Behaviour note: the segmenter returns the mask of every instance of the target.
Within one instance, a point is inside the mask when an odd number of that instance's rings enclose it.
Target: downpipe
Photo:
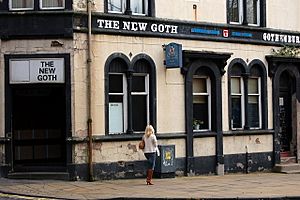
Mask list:
[[[92,29],[91,25],[92,21],[91,12],[91,0],[87,0],[88,23],[88,41],[87,45],[88,45],[87,65],[87,81],[88,79],[87,88],[88,97],[87,100],[87,114],[88,118],[87,122],[88,140],[88,163],[89,173],[88,175],[89,181],[94,181],[93,168],[93,140],[92,135],[93,137],[92,128],[92,113],[91,108],[92,108],[91,104],[92,100],[92,80],[91,73],[92,61],[91,54],[92,56],[91,47],[91,29]]]

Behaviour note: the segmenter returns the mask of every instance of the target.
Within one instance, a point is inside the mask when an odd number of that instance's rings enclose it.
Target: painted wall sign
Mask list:
[[[229,42],[244,43],[276,46],[289,45],[300,46],[300,33],[296,32],[272,29],[268,29],[261,27],[239,26],[235,26],[227,24],[196,23],[194,22],[180,21],[160,19],[148,18],[136,16],[130,18],[125,16],[100,14],[98,15],[92,15],[92,21],[93,33],[98,34],[106,34],[127,35],[136,36],[159,37],[200,40],[214,41]],[[76,15],[74,22],[74,31],[85,31],[87,26],[86,16]]]
[[[165,51],[165,60],[166,68],[173,68],[182,67],[182,45],[180,44],[175,43],[171,43],[167,45],[166,45],[164,49]]]
[[[177,34],[178,32],[178,26],[174,25],[159,23],[152,23],[152,24],[145,22],[129,21],[111,20],[97,19],[97,27],[101,29],[111,29],[116,30],[135,31],[141,31],[143,32],[148,31],[153,32],[164,33]]]
[[[10,84],[31,83],[65,83],[65,79],[64,72],[65,74],[64,58],[47,58],[43,59],[10,59]]]
[[[298,35],[285,34],[273,33],[265,33],[267,32],[263,33],[263,40],[269,42],[276,42],[286,44],[284,43],[293,44],[300,44],[300,36]]]

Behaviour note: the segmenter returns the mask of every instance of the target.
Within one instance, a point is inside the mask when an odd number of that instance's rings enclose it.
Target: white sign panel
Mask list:
[[[65,73],[64,58],[46,58],[44,59],[24,59],[10,60],[10,83],[14,84],[19,83],[65,83]]]
[[[123,132],[123,104],[121,103],[109,103],[109,132],[112,133],[119,133]]]
[[[15,82],[21,83],[25,83],[30,81],[29,72],[30,74],[29,65],[30,65],[28,60],[14,60],[10,62],[10,83],[17,83]]]

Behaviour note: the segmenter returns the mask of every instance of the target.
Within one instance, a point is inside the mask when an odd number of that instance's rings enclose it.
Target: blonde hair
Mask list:
[[[145,135],[146,137],[150,137],[151,134],[154,134],[155,131],[152,125],[147,125],[145,129]]]

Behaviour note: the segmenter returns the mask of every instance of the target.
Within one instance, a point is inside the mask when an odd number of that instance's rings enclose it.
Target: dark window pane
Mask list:
[[[239,22],[239,1],[237,0],[228,0],[229,4],[228,2],[229,21],[232,22]]]
[[[148,5],[146,0],[131,0],[131,8],[133,13],[140,14],[147,14]]]
[[[108,0],[108,9],[109,11],[118,12],[123,12],[125,5],[125,0]]]
[[[232,96],[232,124],[233,128],[242,128],[242,124],[241,111],[241,97],[239,96]]]
[[[193,129],[198,129],[198,128],[199,127],[199,129],[208,129],[209,128],[208,113],[208,96],[194,96],[193,99]],[[196,125],[200,125],[198,126]]]
[[[123,93],[123,75],[109,74],[109,93]]]
[[[252,127],[259,127],[259,110],[258,97],[256,96],[251,96],[253,97],[249,97],[248,110],[248,116],[249,126]]]
[[[132,83],[132,92],[145,92],[145,76],[133,76]]]
[[[109,102],[123,102],[123,96],[121,95],[110,95],[109,98]]]
[[[43,0],[42,3],[42,8],[60,8],[64,7],[64,3],[63,0]]]
[[[258,14],[257,8],[258,0],[247,0],[247,22],[250,24],[258,24],[257,18]]]
[[[33,7],[34,1],[32,0],[12,0],[11,3],[12,4],[11,7],[13,9],[20,9],[27,8],[25,9],[32,8],[33,10],[34,5]]]
[[[133,107],[132,110],[133,110],[132,114],[133,130],[136,131],[144,131],[147,124],[147,103],[146,96],[144,95],[133,95],[132,98],[132,103]]]

